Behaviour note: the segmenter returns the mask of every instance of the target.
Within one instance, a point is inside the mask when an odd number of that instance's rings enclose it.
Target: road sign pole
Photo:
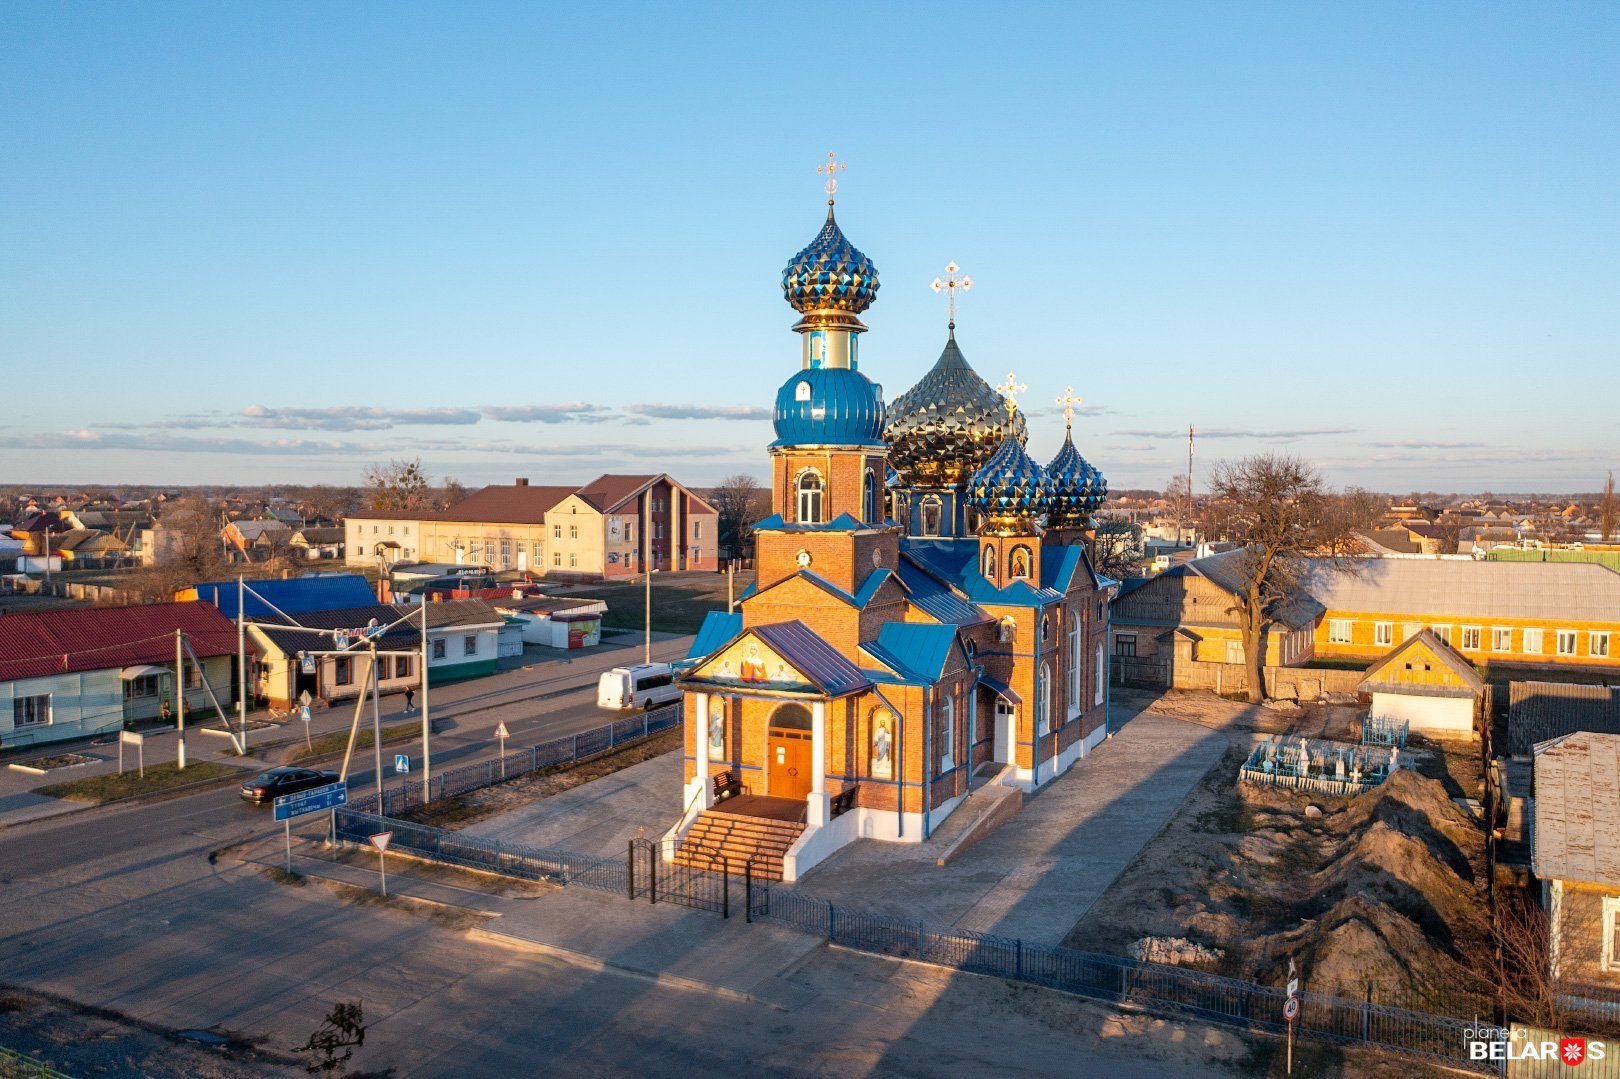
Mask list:
[[[370,836],[369,841],[379,850],[379,867],[381,887],[381,894],[385,899],[387,895],[386,883],[385,854],[393,833],[389,830]]]
[[[290,817],[284,821],[286,844],[286,871],[290,876],[292,872],[291,865],[290,836]]]
[[[379,865],[381,893],[382,898],[387,898],[385,856],[385,848],[379,847]],[[1290,1069],[1291,1067],[1291,1037],[1290,1039]]]

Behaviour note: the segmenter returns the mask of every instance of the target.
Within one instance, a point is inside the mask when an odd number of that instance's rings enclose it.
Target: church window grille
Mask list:
[[[822,522],[823,498],[823,487],[821,475],[814,470],[808,470],[800,474],[797,483],[797,511],[796,518],[799,523],[815,524]]]
[[[941,533],[942,505],[940,499],[935,496],[929,496],[922,501],[920,509],[921,524],[921,535],[928,537],[938,537]]]
[[[996,576],[996,551],[994,547],[986,546],[983,555],[982,573],[985,578],[993,581]]]

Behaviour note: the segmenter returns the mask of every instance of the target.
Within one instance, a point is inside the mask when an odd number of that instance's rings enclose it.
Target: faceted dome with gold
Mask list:
[[[799,312],[806,315],[819,311],[837,311],[855,315],[866,310],[874,302],[879,285],[877,269],[868,258],[851,244],[839,229],[830,202],[828,214],[823,228],[810,244],[793,257],[782,273],[782,287],[785,299]]]
[[[1086,528],[1091,526],[1091,516],[1107,497],[1107,481],[1100,472],[1079,454],[1072,441],[1072,434],[1066,432],[1065,440],[1058,453],[1046,468],[1055,485],[1055,495],[1048,522],[1051,528]]]
[[[907,485],[919,487],[946,487],[962,485],[984,465],[1010,435],[1021,445],[1028,435],[1022,413],[1007,414],[1002,396],[971,368],[957,345],[953,329],[937,362],[914,387],[899,396],[889,406],[884,436],[890,447],[889,461]]]
[[[982,516],[981,533],[1032,534],[1038,517],[1049,513],[1053,506],[1056,488],[1046,469],[1029,457],[1017,438],[1009,437],[1004,439],[992,456],[973,475],[968,485],[967,504]]]

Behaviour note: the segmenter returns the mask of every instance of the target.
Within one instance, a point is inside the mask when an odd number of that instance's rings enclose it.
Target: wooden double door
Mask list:
[[[812,780],[813,745],[810,713],[801,705],[784,705],[771,715],[768,729],[766,771],[768,796],[784,798],[804,798],[810,793]]]

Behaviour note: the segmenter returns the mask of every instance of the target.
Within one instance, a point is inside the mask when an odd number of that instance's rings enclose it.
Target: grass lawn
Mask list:
[[[283,755],[283,763],[290,764],[344,751],[348,741],[349,733],[346,729],[329,733],[312,739],[310,748],[299,747],[296,743]],[[420,736],[422,728],[421,720],[417,720],[381,727],[381,740],[384,745]],[[373,745],[374,737],[372,727],[366,726],[361,728],[356,739],[355,748],[356,752]]]
[[[676,575],[655,574],[652,583],[652,630],[685,634],[697,633],[707,612],[725,609],[727,597],[727,577],[718,573],[685,573]],[[608,628],[641,629],[644,623],[644,583],[595,583],[582,589],[581,594],[600,598],[608,605],[603,625]],[[752,574],[735,577],[735,590],[739,596],[752,580]]]
[[[34,793],[80,802],[96,804],[164,790],[230,775],[249,774],[231,766],[207,761],[190,763],[183,771],[171,763],[147,767],[143,778],[132,765],[123,773],[82,778],[39,788]]]

